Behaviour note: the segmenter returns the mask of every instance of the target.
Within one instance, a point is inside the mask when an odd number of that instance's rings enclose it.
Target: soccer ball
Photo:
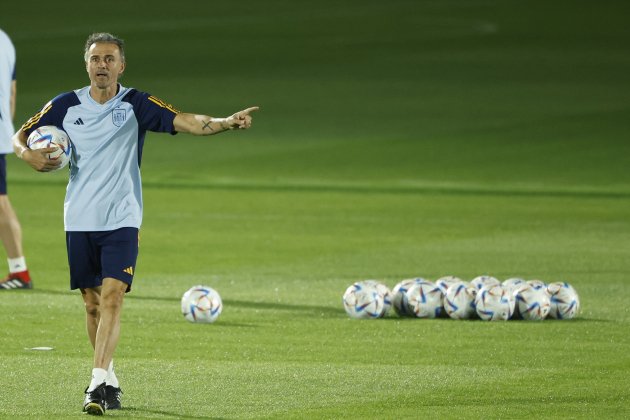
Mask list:
[[[61,166],[54,170],[58,170],[64,167],[69,163],[71,150],[72,146],[69,137],[66,132],[54,126],[42,126],[33,131],[29,136],[27,140],[27,147],[34,150],[51,147],[57,147],[57,150],[48,154],[48,158],[52,160],[57,160],[61,162]]]
[[[421,278],[417,278],[413,279],[409,279],[403,280],[396,285],[392,291],[392,304],[396,313],[400,316],[413,316],[413,313],[409,307],[406,293],[412,285],[422,282],[427,280]]]
[[[439,287],[435,283],[428,281],[422,281],[414,284],[407,290],[406,295],[409,309],[411,310],[411,314],[418,318],[436,318],[441,315],[443,308],[442,303],[444,295]]]
[[[470,285],[480,291],[484,287],[489,287],[499,285],[502,283],[496,278],[491,276],[486,275],[482,275],[474,278],[470,283]]]
[[[447,289],[452,285],[454,284],[461,283],[462,279],[459,278],[454,276],[444,276],[435,281],[435,284],[442,290],[443,294],[446,294]]]
[[[527,283],[524,279],[520,278],[510,278],[502,282],[502,286],[513,294],[520,288],[527,285]]]
[[[508,320],[512,315],[514,311],[515,303],[513,296],[505,289],[500,285],[495,285],[493,286],[483,287],[477,294],[475,298],[475,304],[476,312],[482,320],[492,321],[503,320]]]
[[[459,282],[448,287],[443,299],[443,306],[446,313],[450,318],[457,319],[469,319],[476,316],[475,302],[475,298],[477,291],[476,289],[463,282]]]
[[[222,299],[217,291],[207,286],[199,285],[191,288],[183,294],[181,301],[181,312],[188,321],[198,323],[214,323],[222,311]]]
[[[537,289],[546,288],[547,286],[547,284],[541,280],[535,279],[533,280],[528,280],[527,283],[528,284],[534,288]]]
[[[547,291],[550,296],[550,308],[549,317],[557,319],[571,319],[577,316],[580,310],[580,302],[579,297],[575,289],[569,284],[565,282],[557,282],[548,284]]]
[[[537,320],[539,321],[545,319],[549,313],[551,308],[550,297],[545,288],[527,284],[529,285],[520,288],[515,292],[516,306],[516,312],[523,320]]]
[[[352,318],[362,319],[365,318],[376,318],[384,316],[384,299],[375,285],[368,282],[360,281],[353,284],[346,289],[342,299],[345,311]]]
[[[381,317],[384,317],[388,313],[392,306],[392,293],[390,289],[384,284],[378,281],[374,280],[365,280],[364,283],[374,286],[383,299],[383,309]]]

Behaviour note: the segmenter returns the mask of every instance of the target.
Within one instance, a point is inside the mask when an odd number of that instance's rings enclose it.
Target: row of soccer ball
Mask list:
[[[548,317],[559,319],[572,319],[579,313],[580,307],[579,297],[575,289],[567,282],[556,282],[547,284],[539,280],[526,280],[519,278],[511,278],[501,282],[493,276],[479,276],[468,282],[453,276],[445,276],[434,282],[422,278],[408,279],[400,282],[391,290],[381,282],[374,280],[366,280],[357,282],[348,287],[343,296],[343,305],[348,315],[353,318],[380,318],[386,316],[392,306],[399,316],[407,316],[421,318],[434,318],[447,316],[454,319],[467,319],[478,318],[491,321],[515,319],[532,320],[542,320]]]
[[[348,315],[354,318],[378,318],[386,316],[392,306],[398,315],[422,318],[433,318],[445,316],[455,319],[469,319],[478,317],[484,320],[506,320],[511,319],[542,320],[549,316],[556,319],[572,319],[579,313],[580,303],[578,294],[570,284],[559,282],[547,284],[539,280],[525,280],[518,278],[512,278],[501,282],[492,276],[478,276],[469,283],[451,275],[433,282],[420,278],[404,280],[397,284],[392,291],[383,283],[373,280],[368,280],[357,282],[350,286],[343,295],[343,304]],[[200,285],[191,288],[183,294],[181,301],[181,311],[187,321],[201,323],[212,323],[220,316],[223,307],[222,300],[218,292],[211,287]]]

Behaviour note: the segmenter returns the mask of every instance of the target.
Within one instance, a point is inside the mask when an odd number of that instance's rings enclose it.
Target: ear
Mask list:
[[[121,67],[121,69],[119,73],[121,76],[126,68],[126,62],[122,62]]]

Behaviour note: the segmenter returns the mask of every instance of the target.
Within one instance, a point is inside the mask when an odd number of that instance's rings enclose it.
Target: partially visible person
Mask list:
[[[12,138],[14,132],[13,119],[15,114],[16,92],[16,79],[15,75],[16,61],[16,54],[15,49],[10,39],[5,32],[0,29],[0,237],[8,258],[9,274],[0,281],[0,290],[32,289],[32,282],[27,268],[22,246],[22,233],[19,221],[7,195],[6,160],[6,154],[13,153]]]

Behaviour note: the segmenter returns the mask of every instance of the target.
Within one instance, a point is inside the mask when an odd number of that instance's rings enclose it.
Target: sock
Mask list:
[[[24,255],[20,257],[14,258],[8,258],[8,262],[9,268],[10,273],[22,272],[27,270],[27,268]]]
[[[94,368],[92,371],[92,379],[87,391],[88,392],[90,392],[97,388],[100,385],[105,382],[107,374],[107,370],[99,368]]]
[[[119,383],[114,371],[113,364],[113,358],[108,367],[106,381],[106,385],[109,385],[114,387],[115,388],[119,388]]]

